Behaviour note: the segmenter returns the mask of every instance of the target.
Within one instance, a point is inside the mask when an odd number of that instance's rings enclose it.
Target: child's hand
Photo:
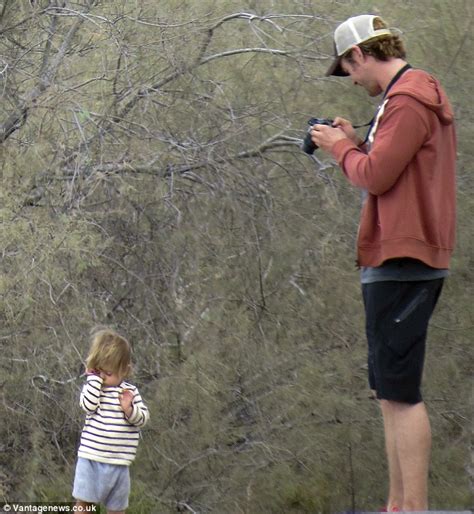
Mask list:
[[[133,396],[134,398],[132,391],[128,389],[124,389],[122,393],[119,395],[119,399],[121,407],[127,418],[131,416],[133,409]]]

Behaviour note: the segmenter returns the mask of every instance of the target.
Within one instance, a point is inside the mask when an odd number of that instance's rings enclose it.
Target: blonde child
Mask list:
[[[73,496],[84,512],[91,504],[100,503],[105,504],[108,514],[123,514],[128,505],[130,487],[129,466],[134,459],[140,435],[140,428],[149,420],[149,413],[136,387],[124,380],[131,372],[131,349],[128,341],[113,330],[105,329],[94,333],[86,365],[87,379],[80,396],[80,404],[87,414],[80,442],[74,482]]]

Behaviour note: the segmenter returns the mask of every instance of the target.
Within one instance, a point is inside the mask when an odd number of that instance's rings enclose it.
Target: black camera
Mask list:
[[[311,130],[313,126],[318,124],[321,125],[332,126],[334,120],[322,118],[311,118],[308,122],[309,128],[308,126],[307,133],[302,144],[301,149],[310,156],[311,156],[318,147],[311,139]]]

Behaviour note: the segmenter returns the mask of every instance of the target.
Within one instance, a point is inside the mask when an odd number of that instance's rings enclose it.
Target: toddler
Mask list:
[[[83,387],[80,397],[80,404],[87,414],[81,437],[75,474],[73,494],[78,506],[85,512],[91,504],[100,503],[105,504],[108,514],[123,514],[128,505],[130,486],[129,465],[134,461],[140,435],[140,428],[149,420],[149,412],[136,387],[124,380],[131,372],[131,349],[128,341],[113,330],[105,329],[95,333],[86,363],[86,372],[87,380]]]

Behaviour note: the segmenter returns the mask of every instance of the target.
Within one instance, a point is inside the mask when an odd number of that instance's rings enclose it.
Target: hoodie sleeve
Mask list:
[[[87,380],[82,389],[80,397],[80,407],[84,410],[89,414],[93,414],[97,409],[99,405],[100,397],[100,393],[103,381],[102,378],[94,374],[87,375]]]
[[[134,395],[132,407],[132,412],[127,421],[134,426],[141,427],[145,425],[149,419],[149,413],[148,409],[144,403],[140,394],[137,388],[133,392]]]
[[[429,133],[429,124],[426,118],[426,108],[415,99],[405,95],[398,95],[389,99],[379,123],[372,147],[368,155],[346,138],[333,145],[332,153],[350,182],[355,186],[365,189],[373,195],[380,195],[390,190],[428,137]]]

